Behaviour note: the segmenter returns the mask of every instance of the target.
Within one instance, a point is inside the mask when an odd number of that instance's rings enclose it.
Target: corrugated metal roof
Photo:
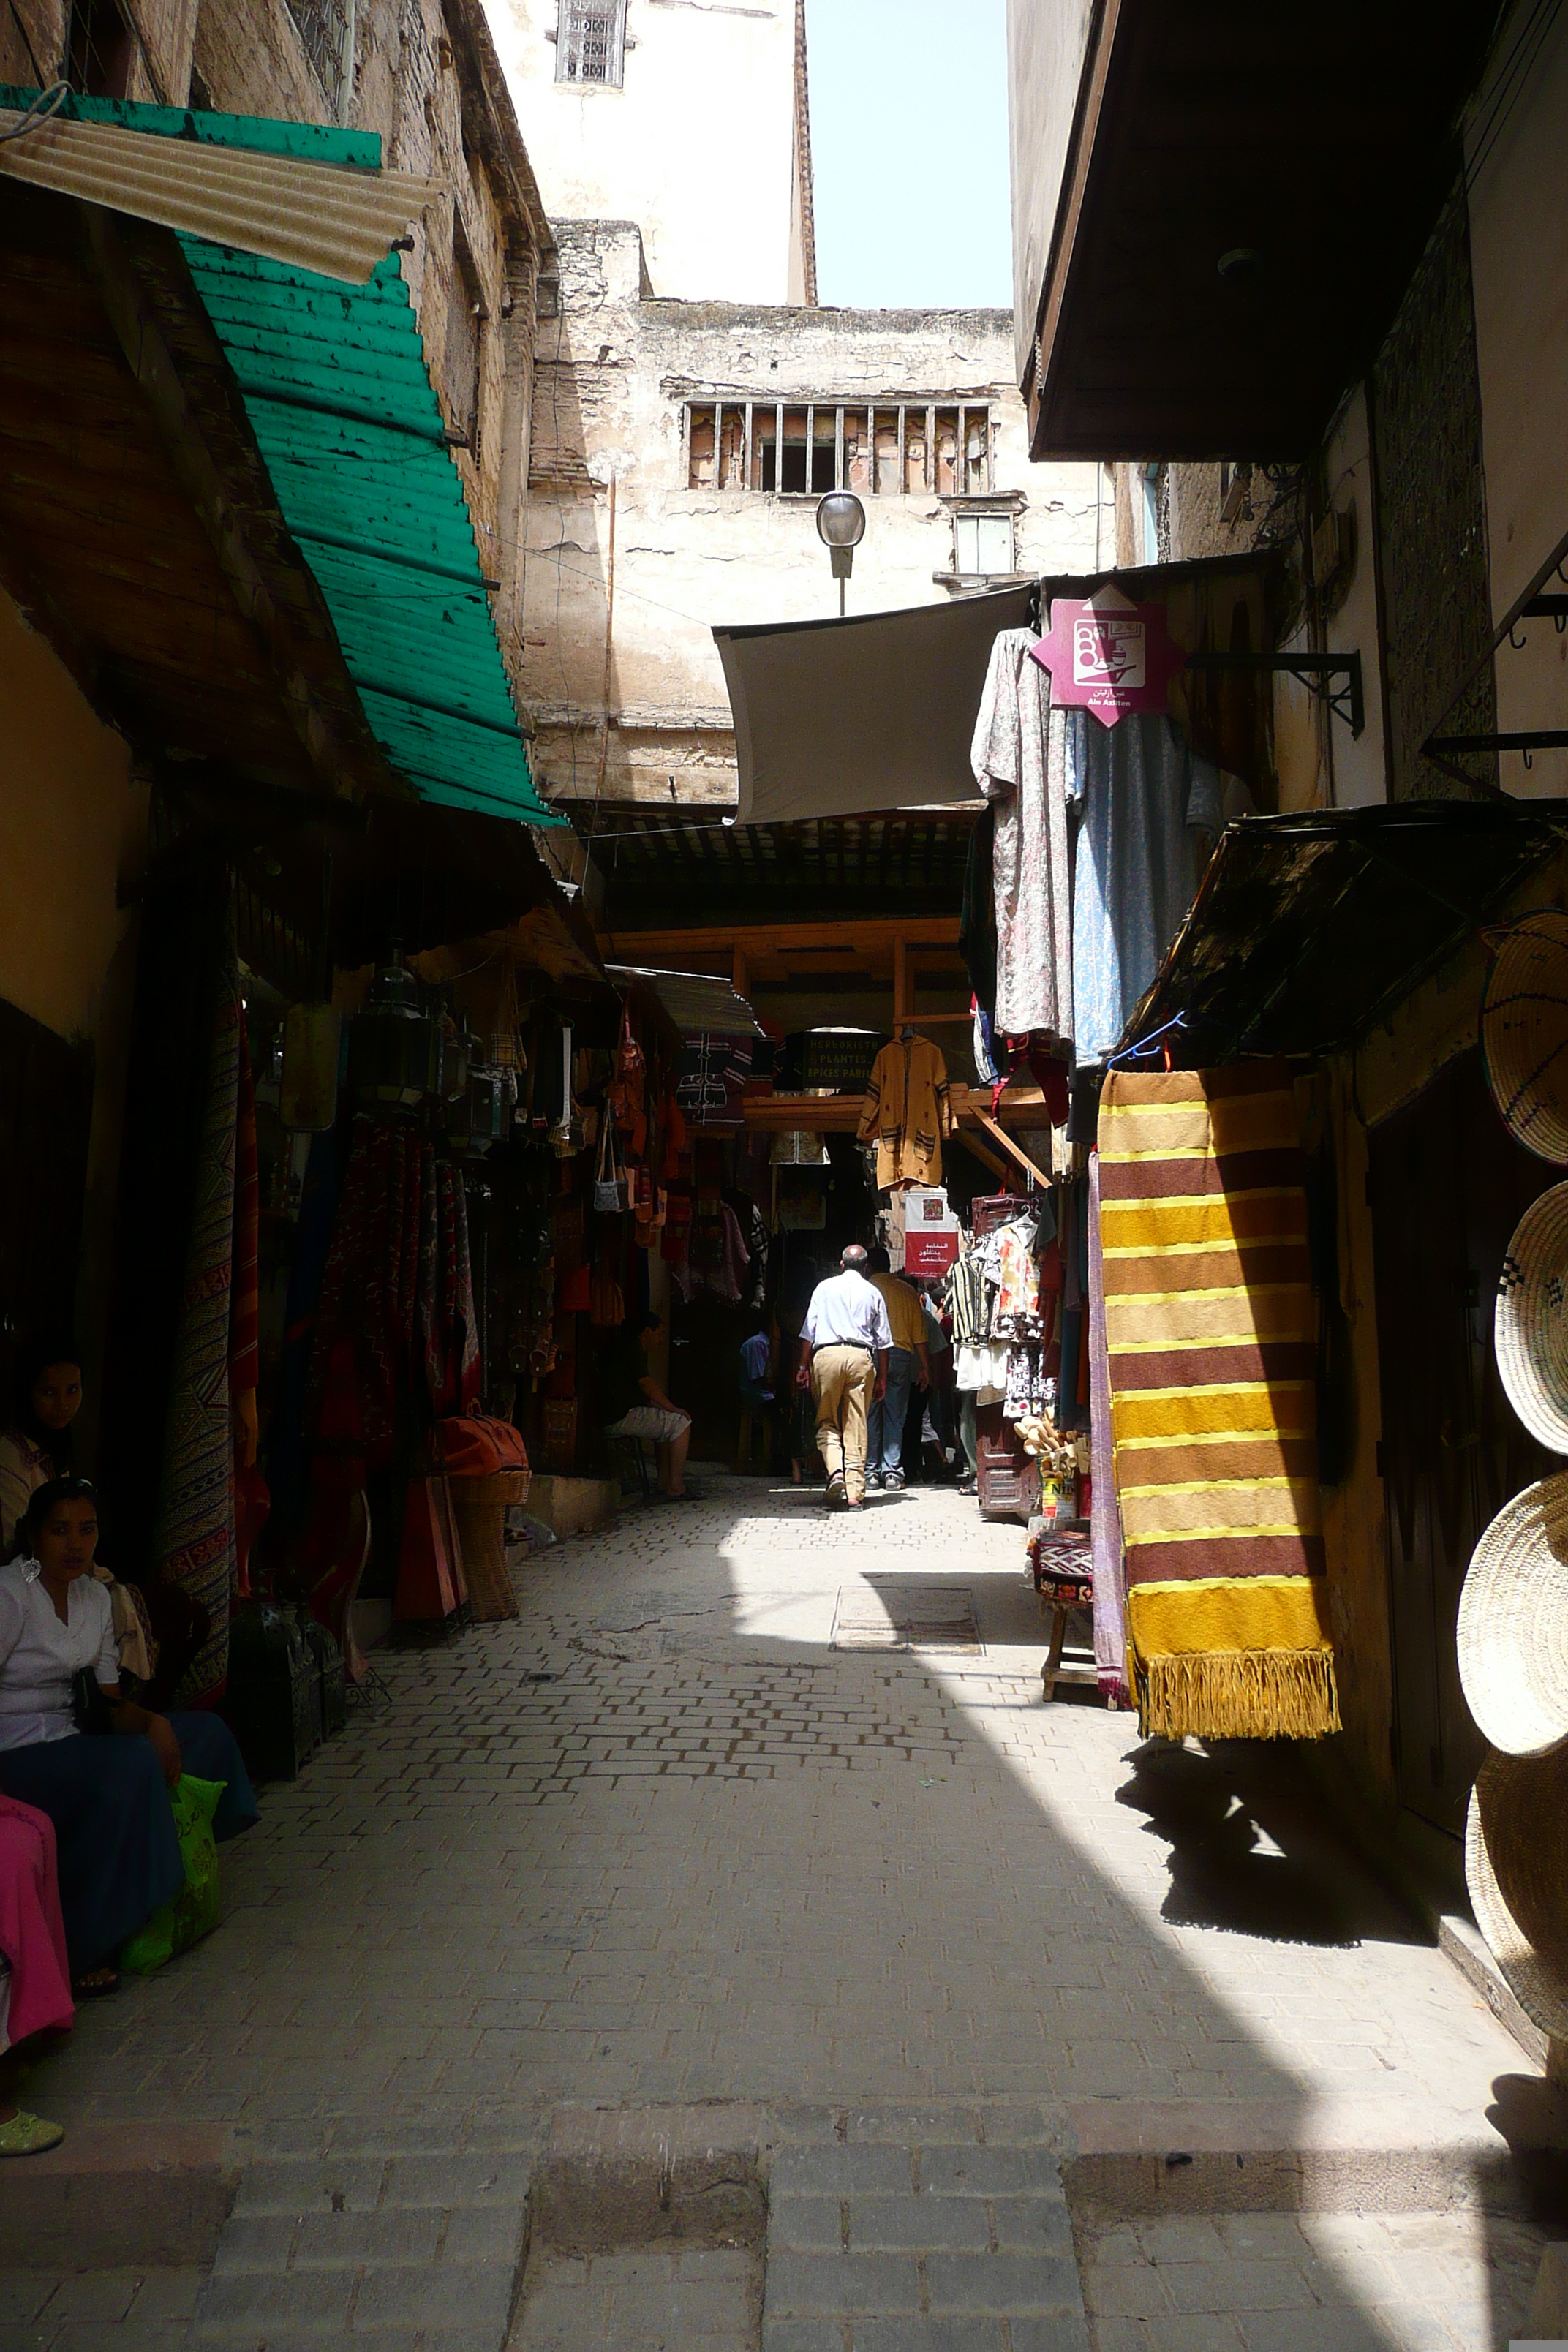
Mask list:
[[[652,988],[677,1027],[687,1036],[707,1034],[733,1036],[764,1034],[751,1003],[722,977],[606,963],[605,970],[612,980],[643,980]]]
[[[439,181],[226,146],[212,139],[161,136],[155,148],[139,128],[60,114],[0,146],[0,171],[24,182],[98,204],[193,235],[356,284],[364,284],[395,237],[443,191]],[[18,110],[0,100],[0,131],[21,120]]]
[[[395,255],[385,251],[359,287],[198,236],[181,236],[181,247],[238,383],[284,519],[321,586],[372,733],[425,800],[542,824],[560,824],[536,794],[492,620],[466,500],[425,359],[417,321]],[[378,170],[379,135],[74,97],[68,107],[85,120],[154,135],[161,152],[186,142]],[[33,93],[0,88],[0,105],[25,105]]]

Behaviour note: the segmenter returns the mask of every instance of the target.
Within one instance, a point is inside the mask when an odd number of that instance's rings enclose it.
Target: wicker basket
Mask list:
[[[1488,978],[1480,1017],[1480,1033],[1487,1074],[1500,1111],[1510,1129],[1528,1149],[1554,1164],[1568,1165],[1568,914],[1550,908],[1534,911],[1512,926],[1503,938]]]
[[[1492,1748],[1512,1756],[1542,1755],[1568,1739],[1568,1473],[1534,1484],[1508,1503],[1481,1535],[1468,1565],[1459,1601],[1457,1629],[1458,1661],[1465,1698],[1479,1727]]]
[[[1489,1753],[1480,1769],[1468,1811],[1465,1853],[1467,1881],[1478,1924],[1516,1999],[1540,2030],[1557,2040],[1568,2040],[1568,1746],[1542,1758],[1520,1759]]]
[[[475,1618],[483,1622],[517,1618],[518,1603],[505,1559],[505,1519],[507,1510],[527,1501],[532,1473],[524,1466],[478,1477],[454,1477],[449,1481],[454,1513],[460,1536],[465,1577]]]
[[[1494,1339],[1499,1371],[1510,1403],[1531,1434],[1551,1452],[1568,1454],[1568,1183],[1552,1186],[1530,1205],[1515,1230],[1502,1264],[1494,1318]]]

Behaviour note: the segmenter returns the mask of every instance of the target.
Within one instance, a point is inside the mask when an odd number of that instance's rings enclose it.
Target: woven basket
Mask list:
[[[1532,1202],[1516,1228],[1502,1264],[1494,1318],[1494,1338],[1499,1371],[1511,1405],[1531,1434],[1550,1451],[1568,1454],[1568,1184],[1555,1185]]]
[[[1465,1697],[1476,1723],[1492,1747],[1510,1756],[1542,1755],[1568,1738],[1568,1473],[1532,1485],[1507,1504],[1484,1531],[1471,1558],[1459,1600],[1457,1632],[1458,1665]]]
[[[1480,1034],[1487,1073],[1500,1112],[1511,1130],[1531,1150],[1556,1165],[1568,1165],[1568,914],[1547,908],[1528,915],[1508,930],[1489,973],[1480,1018]]]
[[[479,1622],[497,1622],[518,1617],[518,1602],[505,1559],[505,1517],[507,1509],[527,1501],[531,1474],[527,1468],[512,1468],[480,1477],[457,1477],[448,1482],[462,1547],[464,1570],[474,1615]]]
[[[1489,1753],[1481,1767],[1469,1803],[1466,1833],[1466,1876],[1478,1924],[1516,1999],[1536,2025],[1553,2039],[1568,2040],[1568,1746],[1542,1758],[1519,1759]]]

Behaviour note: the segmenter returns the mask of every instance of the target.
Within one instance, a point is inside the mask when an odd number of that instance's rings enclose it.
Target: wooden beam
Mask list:
[[[9,531],[0,532],[0,585],[17,606],[26,622],[45,638],[97,717],[106,724],[125,730],[104,693],[98,658],[38,576],[26,554]]]
[[[376,744],[347,672],[322,595],[286,534],[271,484],[226,362],[173,236],[82,201],[78,207],[86,269],[132,377],[142,392],[174,475],[214,551],[237,605],[256,638],[290,724],[325,792],[346,795],[374,781],[395,791],[396,776]],[[191,380],[205,373],[226,415],[198,405]],[[264,544],[268,523],[275,545]]]
[[[1043,1188],[1048,1189],[1050,1180],[1006,1133],[996,1119],[986,1112],[975,1112],[974,1116],[979,1124],[1031,1178]]]
[[[601,950],[614,961],[644,962],[656,956],[683,952],[731,956],[737,947],[763,954],[796,948],[853,947],[889,950],[900,938],[907,946],[957,947],[960,919],[953,917],[864,919],[838,921],[818,919],[794,923],[686,927],[658,930],[624,929],[599,933]]]
[[[1006,1182],[1009,1176],[1007,1163],[993,1152],[973,1135],[961,1128],[949,1140],[957,1143],[990,1171]]]

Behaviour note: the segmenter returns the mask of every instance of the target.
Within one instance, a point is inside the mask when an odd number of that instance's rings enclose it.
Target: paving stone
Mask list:
[[[771,2315],[879,2315],[919,2312],[921,2303],[919,2272],[913,2258],[905,2255],[844,2252],[824,2256],[787,2252],[771,2257],[767,2264],[765,2312]]]
[[[928,2252],[922,2266],[931,2311],[1039,2315],[1060,2309],[1077,2311],[1081,2307],[1078,2269],[1070,2257],[992,2253],[975,2254]]]

